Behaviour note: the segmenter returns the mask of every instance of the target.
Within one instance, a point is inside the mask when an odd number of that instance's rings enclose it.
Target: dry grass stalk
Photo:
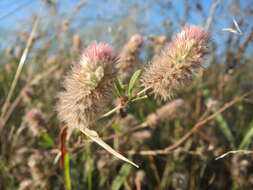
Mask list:
[[[26,47],[23,53],[21,58],[20,59],[18,67],[14,78],[9,91],[8,94],[8,95],[2,107],[1,114],[1,122],[2,124],[2,119],[5,115],[10,102],[13,95],[14,91],[23,68],[25,62],[28,55],[28,53],[32,44],[35,34],[36,31],[39,23],[39,16],[37,16],[37,17],[32,28],[32,30],[30,34],[29,38],[27,42]]]

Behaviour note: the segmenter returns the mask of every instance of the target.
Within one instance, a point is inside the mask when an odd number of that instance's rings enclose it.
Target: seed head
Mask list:
[[[29,179],[24,179],[26,180],[21,181],[19,185],[18,190],[31,190],[33,186],[33,180]]]
[[[71,52],[74,54],[80,52],[82,45],[82,41],[80,35],[76,34],[72,37],[72,43]]]
[[[63,85],[65,91],[59,93],[58,97],[59,99],[57,106],[58,115],[59,119],[70,127],[76,127],[81,124],[86,127],[90,124],[103,112],[107,102],[111,99],[111,95],[113,90],[113,82],[116,75],[116,71],[115,67],[117,62],[117,58],[113,51],[111,47],[105,44],[99,43],[93,43],[85,49],[80,61],[72,65],[72,68],[70,72],[65,78]]]
[[[175,35],[172,40],[165,48],[162,54],[157,58],[153,62],[150,66],[144,73],[142,79],[143,86],[147,88],[151,87],[156,97],[159,96],[163,99],[166,100],[170,99],[177,91],[188,84],[192,79],[195,73],[202,67],[203,61],[203,57],[207,52],[207,47],[209,39],[209,34],[205,30],[195,26],[191,25],[183,28],[182,31]]]
[[[26,113],[26,121],[30,130],[33,134],[35,136],[37,136],[46,131],[46,118],[45,114],[39,109],[35,108],[30,110]]]
[[[164,47],[166,43],[166,36],[164,35],[154,35],[156,36],[151,36],[148,38],[151,42],[154,49],[154,53],[157,55],[159,55],[161,51]]]
[[[156,110],[156,112],[149,115],[148,115],[146,123],[150,126],[153,127],[157,125],[159,121],[161,121],[163,122],[184,116],[188,110],[188,106],[184,100],[180,99],[176,99],[166,104],[160,108]]]
[[[140,65],[140,61],[139,57],[141,48],[143,43],[143,38],[141,35],[137,34],[136,34],[134,35],[133,35],[124,47],[120,55],[120,61],[117,67],[119,71],[119,77],[123,80],[127,80],[134,72]]]
[[[34,172],[30,172],[35,176],[33,176],[35,180],[35,181],[39,181],[42,177],[43,179],[43,173],[41,172],[41,168],[38,168],[41,166],[41,162],[43,159],[41,155],[37,154],[33,154],[29,157],[28,162],[28,164],[31,170],[35,171]]]

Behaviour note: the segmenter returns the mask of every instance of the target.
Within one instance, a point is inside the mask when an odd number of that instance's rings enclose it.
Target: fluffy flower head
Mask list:
[[[143,42],[143,37],[139,34],[134,34],[126,44],[123,49],[120,55],[120,61],[117,67],[119,71],[119,77],[124,81],[128,79],[140,65],[140,61],[139,57],[141,50],[141,49]]]
[[[105,44],[99,43],[93,43],[85,49],[83,54],[79,62],[72,65],[72,69],[65,78],[63,85],[65,91],[59,93],[58,97],[59,99],[57,106],[58,115],[59,119],[65,123],[70,127],[76,127],[82,125],[86,127],[94,121],[98,115],[102,113],[107,103],[111,98],[111,94],[113,90],[113,82],[116,76],[116,71],[115,67],[118,60],[111,47]]]
[[[192,79],[194,75],[199,69],[202,65],[204,60],[203,58],[207,51],[207,47],[209,39],[209,34],[203,29],[196,26],[191,25],[183,28],[182,31],[177,34],[173,37],[171,42],[167,45],[160,56],[156,58],[150,66],[143,75],[142,80],[143,85],[147,88],[151,87],[156,95],[154,96],[159,96],[165,100],[170,99],[174,94],[177,91],[188,84]]]

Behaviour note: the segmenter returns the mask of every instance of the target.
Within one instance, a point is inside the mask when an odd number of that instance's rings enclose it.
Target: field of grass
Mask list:
[[[92,39],[102,39],[103,26],[98,24],[90,28],[72,27],[72,23],[87,4],[80,4],[68,15],[58,15],[52,1],[45,1],[51,11],[50,24],[43,26],[43,15],[36,15],[26,24],[28,29],[23,28],[8,35],[13,35],[13,42],[0,49],[0,190],[62,190],[100,189],[109,190],[131,189],[142,190],[248,190],[253,189],[253,62],[252,50],[253,26],[249,24],[252,13],[249,7],[240,7],[239,13],[230,13],[241,18],[237,20],[230,19],[231,26],[221,27],[218,34],[213,27],[221,12],[214,12],[220,6],[228,6],[217,0],[212,3],[201,27],[208,31],[211,38],[203,64],[198,73],[170,99],[163,100],[147,90],[140,96],[135,95],[143,90],[142,77],[149,65],[160,59],[159,55],[172,39],[173,34],[177,33],[186,23],[191,25],[191,14],[185,14],[183,19],[164,23],[165,32],[157,34],[141,32],[137,34],[127,33],[128,24],[131,25],[131,19],[121,21],[124,33],[111,32],[112,45],[120,58],[117,74],[115,78],[113,90],[110,95],[112,97],[103,113],[107,113],[120,104],[121,108],[103,118],[101,114],[95,116],[97,120],[90,125],[89,129],[96,131],[101,139],[140,167],[137,168],[128,163],[118,159],[81,132],[68,126],[58,119],[56,106],[59,99],[59,92],[63,91],[63,81],[69,74],[72,65],[79,62],[84,50]],[[188,11],[193,13],[193,7],[202,11],[201,5],[196,1]],[[237,3],[231,1],[229,7],[236,7]],[[118,23],[111,23],[112,27],[119,27]],[[162,2],[149,1],[154,5]],[[217,38],[217,35],[222,35],[225,39]],[[145,31],[146,27],[142,26],[141,30]]]

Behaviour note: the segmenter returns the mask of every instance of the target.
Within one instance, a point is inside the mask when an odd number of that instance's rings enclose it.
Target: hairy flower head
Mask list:
[[[140,61],[139,57],[141,49],[143,42],[143,38],[141,35],[137,34],[134,34],[126,44],[123,49],[120,55],[120,61],[117,67],[119,71],[119,76],[122,80],[126,80],[129,79],[129,78],[140,65]]]
[[[180,99],[176,99],[164,105],[156,110],[155,112],[148,115],[146,123],[150,126],[153,127],[157,125],[159,121],[165,122],[176,118],[181,118],[185,115],[188,110],[188,106],[184,100]]]
[[[45,114],[39,109],[35,108],[30,110],[26,113],[26,117],[25,119],[29,127],[29,128],[33,134],[33,135],[37,136],[44,132],[45,132],[46,128],[46,118]]]
[[[162,53],[159,57],[155,59],[148,69],[144,73],[142,79],[143,85],[147,88],[152,88],[155,96],[160,96],[162,99],[167,100],[171,98],[174,94],[177,91],[183,87],[191,81],[195,73],[202,67],[203,61],[203,57],[207,52],[207,47],[209,39],[209,34],[205,30],[200,28],[196,26],[191,25],[183,28],[182,31],[177,34],[173,37],[171,42],[166,46]]]
[[[59,119],[70,127],[76,127],[82,125],[87,127],[90,124],[97,118],[97,116],[103,112],[106,105],[110,100],[113,89],[113,82],[116,76],[116,71],[115,67],[118,60],[111,47],[105,44],[99,43],[93,43],[85,49],[83,54],[79,62],[72,65],[72,69],[65,78],[63,85],[65,91],[59,93],[58,97],[59,99],[57,106],[58,115]]]
[[[166,36],[164,35],[157,35],[153,36],[150,36],[148,39],[152,44],[154,51],[154,53],[158,56],[166,44]]]

